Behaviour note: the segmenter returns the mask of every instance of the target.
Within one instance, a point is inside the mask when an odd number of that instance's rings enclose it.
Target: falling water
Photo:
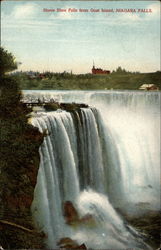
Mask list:
[[[136,231],[129,227],[125,226],[121,218],[119,217],[114,208],[120,208],[130,213],[139,213],[141,204],[148,209],[159,209],[159,186],[160,146],[159,142],[160,136],[159,132],[160,124],[159,116],[160,112],[160,94],[157,92],[145,93],[147,92],[100,92],[94,91],[88,92],[50,91],[46,93],[42,91],[43,92],[33,93],[25,98],[36,97],[52,98],[62,101],[70,102],[75,101],[89,104],[96,108],[91,108],[83,109],[79,112],[70,113],[65,111],[49,112],[42,112],[33,118],[32,122],[35,126],[39,127],[40,131],[46,130],[50,134],[44,138],[44,142],[40,149],[41,161],[40,167],[33,205],[33,212],[39,227],[48,234],[47,245],[51,248],[56,248],[57,241],[61,238],[66,237],[70,237],[76,240],[80,243],[85,243],[87,247],[95,249],[117,249],[133,248],[140,249],[148,249],[139,237]],[[73,229],[71,226],[66,225],[63,217],[62,204],[68,200],[72,201],[81,217],[91,213],[96,224],[92,226],[86,225],[80,225]]]

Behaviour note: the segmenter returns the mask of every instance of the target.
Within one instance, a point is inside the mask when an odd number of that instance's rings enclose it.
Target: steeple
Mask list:
[[[94,59],[93,62],[93,69],[95,69]]]

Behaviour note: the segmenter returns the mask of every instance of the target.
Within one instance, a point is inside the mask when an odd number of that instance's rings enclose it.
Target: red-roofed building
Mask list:
[[[95,68],[95,66],[93,63],[92,74],[110,74],[110,71],[108,70],[104,70],[100,68]]]

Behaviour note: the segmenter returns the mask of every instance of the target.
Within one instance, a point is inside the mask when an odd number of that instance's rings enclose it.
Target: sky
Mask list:
[[[37,70],[42,72],[47,70],[57,72],[64,72],[62,71],[72,72],[77,74],[91,72],[94,60],[95,67],[99,67],[109,70],[114,70],[119,66],[131,71],[150,72],[154,72],[160,69],[160,1],[78,1],[23,1],[19,0],[11,1],[1,1],[1,45],[14,54],[17,61],[23,63],[19,66],[19,70]],[[145,9],[152,12],[138,12],[138,9]],[[102,9],[110,10],[113,9],[113,12],[102,12]],[[57,12],[57,8],[66,10],[66,12]],[[79,9],[87,9],[89,12],[80,12]],[[132,8],[135,12],[127,12],[125,11]],[[71,9],[76,9],[78,12],[71,12]],[[118,12],[119,8],[125,12]],[[93,12],[93,10],[99,10],[99,12]],[[46,12],[44,9],[51,10]]]

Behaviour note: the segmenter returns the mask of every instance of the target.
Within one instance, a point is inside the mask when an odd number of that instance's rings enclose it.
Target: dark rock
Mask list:
[[[48,111],[55,111],[60,108],[60,107],[59,103],[55,103],[57,102],[53,103],[49,103],[44,105],[45,110]]]
[[[59,248],[72,249],[87,249],[84,243],[80,245],[75,241],[68,237],[60,239],[60,242],[59,240],[58,245],[61,247]]]
[[[142,214],[139,216],[134,216],[124,215],[124,218],[126,218],[127,222],[130,224],[140,232],[140,234],[142,234],[144,238],[144,241],[153,247],[153,249],[157,249],[160,245],[161,240],[160,237],[161,220],[161,216],[159,211],[149,211],[144,214]]]
[[[73,205],[71,201],[66,201],[64,204],[64,215],[66,222],[66,223],[70,225],[74,223],[79,222],[79,216],[77,211]]]
[[[77,111],[81,109],[82,108],[88,108],[89,106],[85,104],[71,103],[60,103],[61,110],[62,109],[63,109],[70,112],[73,111]]]
[[[70,103],[64,103],[52,102],[50,103],[46,103],[44,106],[45,110],[48,111],[57,111],[55,110],[60,109],[70,112],[77,111],[81,109],[82,108],[86,108],[90,107],[86,104]]]
[[[80,223],[85,224],[87,224],[91,226],[94,226],[96,222],[95,221],[92,215],[91,214],[87,214],[81,218],[80,219]]]
[[[78,249],[87,249],[86,245],[84,243],[79,246],[78,245]]]
[[[64,208],[64,214],[65,220],[68,225],[79,225],[83,224],[86,225],[91,226],[95,225],[95,221],[92,215],[90,214],[86,214],[85,216],[81,217],[79,215],[76,209],[72,203],[71,201],[66,201],[64,204],[63,210]]]

